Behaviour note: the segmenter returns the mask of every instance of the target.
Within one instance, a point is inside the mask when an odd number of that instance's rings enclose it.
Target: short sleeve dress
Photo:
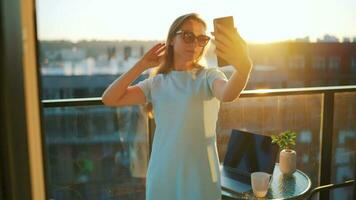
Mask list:
[[[221,199],[221,188],[220,181],[219,160],[217,152],[215,129],[219,107],[219,102],[213,95],[212,90],[213,80],[218,79],[227,80],[226,75],[216,68],[202,68],[196,72],[184,71],[172,71],[167,74],[160,74],[154,77],[141,81],[137,85],[144,93],[147,101],[152,103],[156,125],[151,155],[148,167],[146,183],[146,200],[216,200]]]

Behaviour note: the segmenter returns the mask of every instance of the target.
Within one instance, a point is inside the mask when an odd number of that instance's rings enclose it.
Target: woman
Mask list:
[[[231,30],[218,26],[218,33],[214,34],[215,38],[216,54],[232,65],[236,69],[228,81],[222,72],[215,68],[204,68],[198,63],[210,38],[206,34],[206,23],[196,14],[192,13],[178,17],[170,27],[167,39],[165,44],[161,43],[154,46],[126,73],[116,80],[107,88],[102,97],[103,104],[110,106],[123,106],[139,104],[152,103],[156,124],[153,146],[148,168],[146,184],[146,200],[216,200],[221,198],[219,162],[216,145],[215,127],[217,112],[207,114],[209,109],[217,111],[218,104],[213,104],[211,100],[215,98],[223,102],[234,101],[246,85],[252,65],[247,52],[246,44],[235,30]],[[129,86],[143,71],[159,65],[156,76],[144,80],[133,86]]]

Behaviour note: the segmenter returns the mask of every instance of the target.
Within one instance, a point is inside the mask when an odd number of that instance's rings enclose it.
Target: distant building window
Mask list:
[[[355,72],[356,70],[356,57],[352,57],[351,60],[351,70]]]
[[[80,88],[78,89],[74,89],[74,93],[73,94],[74,98],[79,98],[85,96],[89,93],[89,89],[84,88]]]
[[[329,80],[327,84],[329,86],[336,86],[340,85],[338,80]]]
[[[334,56],[332,57],[330,57],[329,60],[329,69],[332,70],[338,70],[340,67],[340,57]]]
[[[289,68],[294,69],[300,69],[305,67],[305,60],[304,56],[300,55],[294,55],[289,57]]]
[[[313,58],[313,63],[312,65],[314,69],[325,69],[326,67],[326,62],[325,57],[321,56],[317,56]]]
[[[324,86],[325,84],[325,80],[312,80],[311,82],[311,86],[315,87]]]
[[[304,87],[304,81],[302,80],[291,80],[287,82],[288,86],[289,87],[293,87],[291,88],[295,87],[293,88],[298,87]]]

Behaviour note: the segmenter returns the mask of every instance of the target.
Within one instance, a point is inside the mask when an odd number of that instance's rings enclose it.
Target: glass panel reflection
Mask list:
[[[278,134],[286,130],[292,130],[297,132],[296,150],[297,152],[297,168],[306,173],[311,179],[313,185],[318,185],[320,161],[320,128],[322,95],[316,94],[314,95],[298,95],[267,97],[253,97],[241,98],[236,102],[222,104],[220,110],[217,125],[217,131],[218,149],[220,160],[225,157],[228,141],[231,133],[231,129],[236,129],[245,130],[249,132],[264,134],[265,135]]]
[[[48,198],[57,200],[80,199],[90,200],[111,199],[145,199],[145,180],[148,158],[148,131],[146,114],[142,106],[136,106],[120,108],[108,108],[103,106],[85,107],[77,107],[49,108],[44,109],[44,125],[45,157],[47,181],[47,188]]]
[[[356,125],[355,121],[356,117],[356,93],[354,92],[352,93],[340,93],[335,95],[334,105],[334,113],[335,111],[334,119],[333,142],[332,170],[331,179],[331,183],[338,183],[343,182],[347,180],[354,179],[355,175],[356,147]],[[353,187],[340,188],[333,190],[330,195],[331,199],[353,199]]]

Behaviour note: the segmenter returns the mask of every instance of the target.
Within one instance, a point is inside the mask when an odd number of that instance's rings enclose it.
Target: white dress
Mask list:
[[[216,68],[202,68],[195,73],[187,71],[172,71],[167,74],[160,74],[154,77],[142,81],[137,84],[143,91],[148,102],[152,102],[156,125],[151,156],[148,167],[146,183],[146,200],[216,200],[221,199],[221,188],[220,181],[219,160],[217,152],[215,127],[219,108],[219,103],[212,93],[212,85],[214,80],[218,78],[227,80],[226,76]]]

